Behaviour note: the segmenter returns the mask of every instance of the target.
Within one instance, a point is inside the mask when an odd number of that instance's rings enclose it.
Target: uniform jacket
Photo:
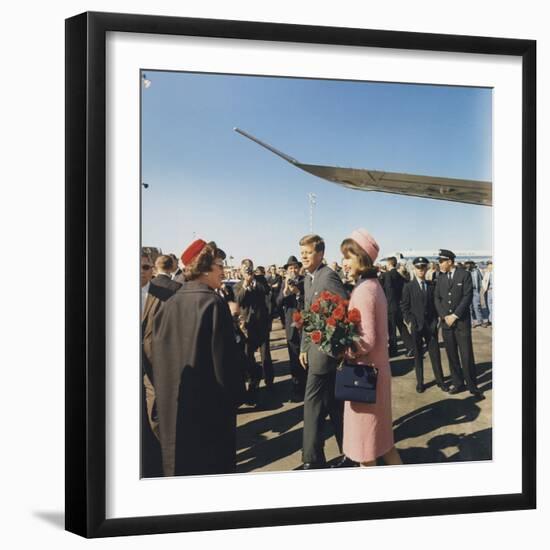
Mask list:
[[[435,307],[434,290],[435,292],[435,283],[429,281],[425,281],[427,291],[423,292],[418,280],[415,277],[413,280],[405,284],[402,295],[401,308],[405,322],[409,323],[413,326],[414,330],[421,330],[425,326],[435,330],[438,322],[438,314]]]
[[[452,279],[450,282],[446,273],[441,273],[436,282],[434,295],[436,308],[438,314],[441,318],[454,313],[460,320],[470,321],[470,306],[472,302],[473,292],[471,273],[461,268],[456,268]]]
[[[325,265],[321,265],[314,273],[313,282],[310,275],[306,275],[304,285],[304,310],[308,310],[319,294],[324,291],[328,291],[337,294],[344,298],[348,298],[340,277],[331,269]],[[308,367],[313,374],[326,374],[334,370],[337,365],[337,360],[329,356],[322,352],[316,344],[306,340],[306,333],[302,330],[301,347],[301,352],[307,352],[308,362]]]
[[[226,473],[234,472],[236,468],[236,408],[241,401],[244,388],[242,373],[242,357],[237,346],[231,315],[226,303],[214,290],[199,282],[193,281],[186,283],[161,310],[154,320],[153,339],[153,366],[159,423],[164,476],[179,475]]]

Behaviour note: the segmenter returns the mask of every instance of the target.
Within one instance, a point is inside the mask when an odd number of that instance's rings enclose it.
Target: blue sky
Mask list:
[[[260,265],[285,263],[290,254],[299,255],[298,240],[310,231],[308,192],[317,194],[313,230],[326,239],[328,261],[340,260],[339,244],[354,228],[365,227],[378,240],[383,255],[398,251],[450,249],[491,251],[492,245],[492,208],[380,193],[367,193],[345,189],[301,171],[233,131],[236,125],[302,162],[478,180],[492,180],[492,91],[487,89],[324,80],[146,71],[151,87],[142,89],[142,180],[150,185],[142,193],[142,244],[179,255],[195,236],[214,241],[238,262],[248,256]]]

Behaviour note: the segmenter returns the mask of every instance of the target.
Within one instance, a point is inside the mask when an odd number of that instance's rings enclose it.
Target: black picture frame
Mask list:
[[[536,508],[536,294],[536,272],[529,269],[529,259],[536,255],[536,41],[526,40],[265,23],[105,13],[85,13],[66,19],[66,529],[84,537],[98,537],[332,522],[528,509]],[[522,394],[514,406],[522,411],[522,488],[521,493],[453,498],[285,508],[113,519],[106,519],[106,425],[106,373],[105,369],[106,337],[105,272],[106,226],[106,34],[110,31],[323,44],[518,56],[522,61],[522,208],[523,220],[522,267],[523,271],[522,304]]]

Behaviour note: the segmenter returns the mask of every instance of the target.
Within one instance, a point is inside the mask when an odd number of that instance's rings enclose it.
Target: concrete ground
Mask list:
[[[435,384],[428,354],[424,358],[424,381],[428,387],[424,393],[417,394],[413,360],[402,355],[391,360],[394,431],[396,445],[405,464],[412,464],[451,461],[490,460],[492,451],[492,328],[479,327],[472,331],[479,386],[485,396],[484,400],[476,399],[467,391],[454,395],[442,392]],[[237,419],[237,472],[268,471],[286,471],[298,468],[301,464],[303,404],[288,402],[291,386],[286,343],[280,322],[275,320],[271,334],[271,347],[275,373],[274,387],[270,392],[261,384],[256,405],[241,405]],[[337,445],[327,422],[326,430],[325,453],[329,462],[339,456]],[[449,369],[446,354],[440,337],[441,354],[444,374],[448,377]]]

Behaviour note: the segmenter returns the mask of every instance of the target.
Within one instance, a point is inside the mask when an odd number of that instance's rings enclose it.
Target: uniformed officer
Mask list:
[[[423,257],[418,257],[413,260],[414,272],[414,278],[404,286],[402,295],[401,308],[405,323],[409,325],[414,346],[415,368],[417,384],[416,391],[421,394],[425,389],[423,381],[423,343],[427,346],[436,382],[439,388],[445,391],[449,391],[444,381],[438,339],[439,318],[435,307],[434,298],[435,282],[425,280],[429,261]]]
[[[449,393],[454,394],[458,393],[464,389],[464,382],[472,395],[483,397],[477,386],[477,376],[472,343],[471,330],[470,307],[473,295],[472,279],[469,272],[455,266],[455,255],[451,250],[441,249],[437,255],[441,273],[437,279],[434,293],[436,309],[442,323],[442,332],[451,372],[452,382]]]

